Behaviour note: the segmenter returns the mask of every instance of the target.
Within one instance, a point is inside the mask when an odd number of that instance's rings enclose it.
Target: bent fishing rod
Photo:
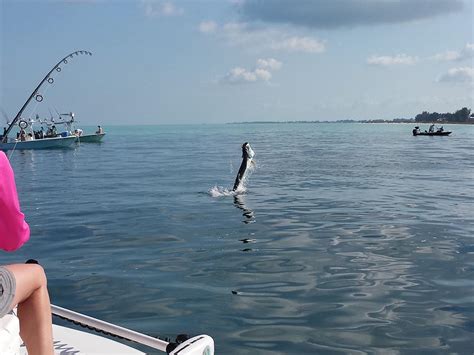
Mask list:
[[[62,66],[68,64],[69,60],[76,56],[83,55],[87,55],[91,56],[93,54],[91,52],[84,50],[79,50],[69,54],[60,60],[44,77],[38,85],[33,91],[27,100],[21,108],[13,120],[11,121],[2,138],[2,143],[8,143],[8,135],[14,126],[20,119],[23,112],[31,101],[34,98],[38,103],[43,101],[44,97],[39,91],[44,83],[47,82],[50,84],[54,84],[54,79],[52,75],[55,71],[58,73],[62,71]]]

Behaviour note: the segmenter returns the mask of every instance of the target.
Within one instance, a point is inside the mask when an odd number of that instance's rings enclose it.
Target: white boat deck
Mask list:
[[[147,354],[131,347],[102,336],[93,334],[88,332],[65,327],[53,324],[53,329],[54,347],[55,355],[106,355],[110,354],[125,355],[145,355]],[[28,353],[19,335],[19,320],[14,314],[9,314],[0,319],[0,354],[5,355],[27,355]]]

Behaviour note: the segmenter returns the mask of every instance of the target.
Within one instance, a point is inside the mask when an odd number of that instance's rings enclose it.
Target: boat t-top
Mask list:
[[[66,137],[72,135],[76,137],[76,141],[82,143],[100,143],[105,135],[106,134],[100,126],[98,126],[98,130],[92,134],[84,134],[83,130],[75,127],[75,115],[72,111],[68,113],[58,113],[58,117],[56,119],[51,116],[50,120],[46,119],[40,120],[41,124],[45,124],[48,128],[46,136],[50,136],[47,133],[52,134],[60,135]],[[66,127],[58,132],[58,127],[62,127]]]

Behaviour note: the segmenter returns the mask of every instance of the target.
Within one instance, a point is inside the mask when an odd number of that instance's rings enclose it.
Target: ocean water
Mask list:
[[[83,144],[71,150],[15,151],[11,156],[22,206],[31,227],[31,240],[20,250],[12,254],[0,253],[2,263],[38,259],[46,269],[52,303],[156,336],[171,338],[180,333],[212,335],[218,354],[328,354],[345,353],[422,354],[472,354],[474,342],[474,127],[463,125],[444,126],[454,133],[449,137],[412,137],[410,124],[241,124],[237,125],[209,125],[105,127],[108,134],[102,144]],[[231,189],[241,161],[241,143],[248,141],[256,153],[256,167],[247,180],[246,192],[238,196],[217,196],[210,192]]]

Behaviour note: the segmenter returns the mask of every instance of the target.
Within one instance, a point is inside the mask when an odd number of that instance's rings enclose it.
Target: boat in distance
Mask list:
[[[0,150],[4,151],[11,150],[25,150],[52,149],[58,149],[71,148],[75,143],[78,137],[74,136],[63,137],[59,136],[59,137],[46,138],[40,139],[23,141],[17,140],[4,143],[0,142]]]
[[[70,112],[71,120],[69,121],[56,122],[51,119],[51,123],[40,119],[38,113],[35,120],[30,117],[24,117],[23,113],[32,101],[35,100],[37,104],[42,102],[44,98],[40,91],[44,84],[51,85],[55,82],[54,72],[61,72],[62,66],[67,65],[72,58],[81,55],[93,55],[88,51],[80,50],[72,53],[61,59],[43,78],[20,109],[11,122],[7,119],[7,127],[4,128],[3,133],[0,137],[0,150],[14,150],[64,148],[72,146],[77,140],[77,136],[72,134],[70,128],[66,131],[57,133],[55,124],[64,123],[68,128],[74,121],[74,114]],[[40,131],[35,131],[33,127],[35,123],[47,124],[48,128],[48,132],[44,132],[42,127]],[[19,130],[16,134],[16,139],[8,135],[14,130]],[[58,113],[61,119],[62,115]],[[102,131],[95,133],[104,133]]]
[[[412,134],[415,136],[447,136],[451,134],[453,132],[449,131],[443,131],[441,132],[422,132]]]
[[[436,129],[435,124],[431,124],[428,130],[421,131],[418,125],[412,131],[413,136],[447,136],[453,132],[449,131],[444,131],[444,130],[443,126],[440,127]]]
[[[101,143],[102,140],[105,135],[105,133],[99,133],[101,134],[95,133],[97,134],[89,134],[77,136],[77,141],[80,143]]]

